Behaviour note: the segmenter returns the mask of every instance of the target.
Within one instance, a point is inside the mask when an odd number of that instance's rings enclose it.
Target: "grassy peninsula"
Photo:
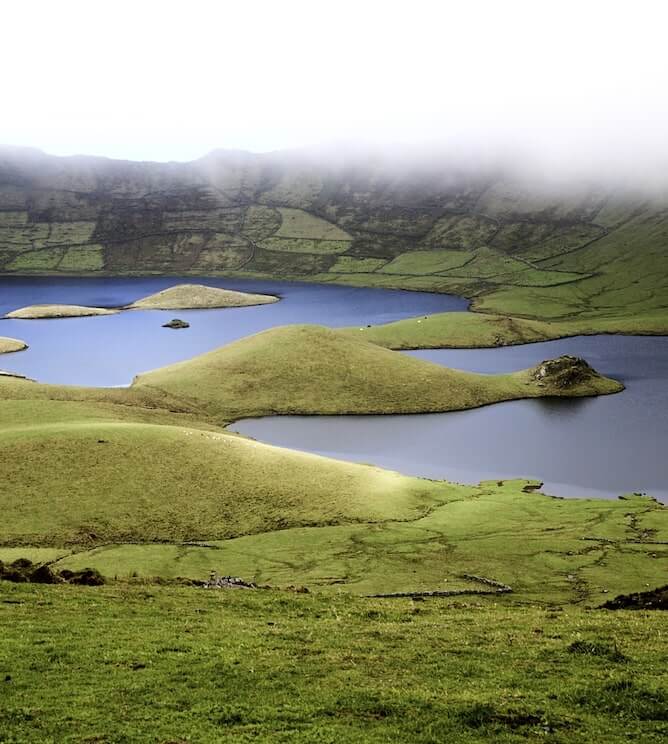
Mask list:
[[[154,585],[120,583],[98,588],[2,584],[0,623],[9,630],[0,635],[0,668],[4,680],[0,727],[8,741],[64,741],[76,730],[78,740],[153,742],[199,741],[382,742],[513,742],[542,740],[576,744],[583,742],[661,741],[666,729],[665,646],[658,613],[586,611],[573,607],[514,606],[482,597],[457,601],[436,598],[426,602],[356,598],[344,593],[333,596],[268,591],[220,592]]]
[[[225,420],[272,414],[372,414],[432,412],[466,409],[510,399],[547,396],[576,396],[614,393],[624,388],[618,382],[605,378],[575,360],[562,363],[571,370],[564,385],[564,376],[542,375],[535,369],[504,375],[483,375],[454,370],[394,352],[323,327],[302,325],[270,329],[195,358],[137,376],[134,387],[155,389],[196,401],[206,410]]]
[[[595,321],[575,320],[551,321],[476,312],[446,312],[411,318],[371,327],[353,327],[340,331],[350,337],[364,340],[386,348],[398,350],[440,348],[484,348],[517,345],[551,340],[581,335],[593,335],[601,333],[620,333],[650,335],[664,335],[663,321],[656,315],[656,324],[649,318],[637,319],[631,316],[622,320],[600,318]]]

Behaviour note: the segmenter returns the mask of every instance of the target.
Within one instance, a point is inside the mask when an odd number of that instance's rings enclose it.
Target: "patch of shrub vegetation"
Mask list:
[[[476,703],[458,710],[454,716],[460,724],[472,729],[484,729],[489,732],[507,729],[514,731],[528,729],[543,733],[552,733],[558,728],[566,726],[567,722],[547,717],[542,709],[532,712],[516,710],[501,710],[489,703]]]
[[[628,657],[623,654],[618,648],[616,644],[612,645],[600,642],[592,641],[577,640],[569,645],[567,649],[569,653],[583,655],[600,657],[613,662],[624,662],[628,661]]]
[[[86,568],[75,571],[64,569],[60,571],[55,571],[47,564],[34,564],[26,558],[20,558],[7,565],[0,560],[0,579],[16,583],[32,583],[49,584],[68,583],[77,585],[98,586],[105,583],[105,579],[96,569]]]
[[[583,689],[574,695],[573,702],[578,706],[589,709],[598,713],[607,713],[619,717],[647,721],[668,721],[668,695],[662,690],[653,690],[638,684],[628,677],[622,678]]]
[[[668,584],[657,588],[643,592],[620,595],[604,603],[601,607],[605,609],[611,609],[615,610],[622,609],[661,610],[668,610]]]

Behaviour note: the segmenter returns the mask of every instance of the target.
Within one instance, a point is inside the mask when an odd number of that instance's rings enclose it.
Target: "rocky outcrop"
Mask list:
[[[602,378],[584,359],[568,355],[563,355],[555,359],[543,361],[533,369],[531,375],[532,379],[538,383],[565,390],[581,384]]]
[[[172,320],[162,325],[163,328],[178,329],[185,329],[190,327],[189,323],[181,319],[172,319]]]
[[[220,576],[214,571],[212,571],[208,580],[202,584],[203,588],[212,589],[256,589],[257,585],[251,582],[247,582],[241,578],[230,576]]]

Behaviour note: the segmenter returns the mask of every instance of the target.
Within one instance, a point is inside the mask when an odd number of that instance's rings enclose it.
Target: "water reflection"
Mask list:
[[[585,407],[594,401],[589,398],[571,398],[549,397],[535,399],[535,403],[542,414],[548,417],[553,416],[562,419],[580,416]]]

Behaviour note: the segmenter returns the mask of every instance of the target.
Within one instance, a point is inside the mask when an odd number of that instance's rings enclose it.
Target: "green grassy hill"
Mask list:
[[[637,317],[633,315],[612,319],[605,319],[544,321],[521,317],[482,313],[446,312],[406,319],[376,326],[362,327],[353,327],[339,331],[348,337],[373,343],[386,348],[397,350],[439,348],[483,348],[524,344],[551,340],[579,335],[593,335],[603,333],[619,333],[649,335],[663,335],[665,331],[661,315]]]
[[[380,348],[376,345],[323,327],[301,325],[271,329],[186,361],[140,375],[134,380],[133,387],[155,389],[185,399],[224,420],[271,414],[363,414],[412,413],[459,410],[511,399],[557,395],[577,396],[618,392],[622,387],[619,383],[588,372],[562,388],[552,377],[539,378],[533,369],[505,375],[482,375],[455,370]]]
[[[0,508],[5,515],[0,528],[0,543],[36,545],[101,544],[112,542],[156,542],[201,539],[219,539],[302,525],[408,518],[422,513],[424,507],[448,496],[448,486],[406,477],[374,467],[345,463],[269,446],[226,433],[169,425],[93,421],[43,424],[3,429],[0,433],[0,463],[3,475],[0,491]]]
[[[42,385],[0,377],[0,509],[4,515],[0,529],[0,545],[95,545],[115,541],[159,542],[205,538],[216,539],[296,526],[410,518],[423,514],[425,508],[448,498],[452,489],[446,484],[406,477],[374,467],[345,463],[257,443],[222,430],[172,396],[129,390],[101,390]]]

